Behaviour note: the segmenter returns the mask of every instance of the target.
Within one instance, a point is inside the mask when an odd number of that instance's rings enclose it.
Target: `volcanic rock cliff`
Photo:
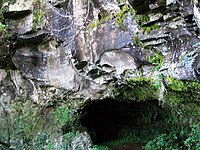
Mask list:
[[[200,14],[199,0],[28,0],[6,1],[2,6],[3,22],[9,27],[7,32],[9,36],[6,41],[1,38],[0,57],[0,101],[11,101],[30,100],[34,103],[44,106],[54,105],[58,100],[67,101],[71,107],[78,111],[87,111],[86,108],[95,101],[109,99],[124,101],[144,102],[150,100],[156,100],[161,104],[176,107],[187,112],[191,110],[199,110],[200,74],[200,46],[199,42]],[[193,117],[199,119],[199,111]],[[142,105],[138,107],[144,109]]]

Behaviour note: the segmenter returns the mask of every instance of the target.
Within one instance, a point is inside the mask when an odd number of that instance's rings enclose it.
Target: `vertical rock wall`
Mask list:
[[[122,1],[86,0],[65,0],[53,1],[37,0],[29,1],[17,0],[15,4],[5,3],[3,8],[8,8],[4,13],[5,23],[9,25],[12,38],[9,46],[2,46],[0,53],[0,76],[2,89],[8,88],[15,98],[29,97],[36,101],[41,100],[45,102],[49,100],[54,96],[60,97],[61,93],[66,93],[70,91],[78,97],[82,97],[91,99],[102,98],[109,95],[109,89],[124,77],[124,73],[128,70],[128,76],[137,77],[138,70],[142,71],[143,76],[150,77],[162,72],[165,77],[170,76],[176,79],[196,81],[199,79],[199,52],[194,54],[195,58],[190,58],[189,55],[194,49],[193,45],[199,42],[199,5],[198,1],[161,0],[147,0],[143,1],[137,0]],[[160,70],[155,71],[156,65]],[[2,90],[1,95],[7,91]]]

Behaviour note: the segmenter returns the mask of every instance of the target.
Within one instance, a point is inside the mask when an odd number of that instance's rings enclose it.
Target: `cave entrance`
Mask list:
[[[101,100],[87,104],[82,110],[82,116],[80,120],[82,126],[86,127],[92,139],[93,143],[98,145],[102,143],[120,138],[120,136],[123,136],[122,131],[130,129],[134,132],[134,136],[131,137],[137,136],[141,136],[143,138],[144,134],[148,136],[151,134],[154,134],[153,128],[158,124],[164,130],[162,127],[162,123],[165,119],[167,111],[158,104],[158,101],[133,102],[127,102],[108,99],[104,99],[106,100]],[[128,133],[124,133],[129,135],[129,130]],[[151,135],[153,137],[155,136]]]

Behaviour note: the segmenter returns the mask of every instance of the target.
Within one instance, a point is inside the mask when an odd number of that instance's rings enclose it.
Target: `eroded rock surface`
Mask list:
[[[192,46],[199,42],[199,6],[198,1],[162,0],[131,0],[123,2],[96,0],[91,1],[87,0],[79,2],[75,0],[63,1],[38,1],[37,5],[32,1],[17,0],[16,3],[6,3],[4,7],[8,6],[8,10],[4,12],[5,21],[10,27],[10,31],[13,35],[12,46],[7,45],[1,46],[0,59],[0,65],[1,69],[0,76],[1,82],[11,82],[14,95],[22,95],[31,96],[33,93],[39,97],[43,87],[50,88],[54,88],[61,92],[72,91],[76,97],[80,97],[88,99],[104,98],[110,94],[108,88],[112,88],[118,81],[127,76],[138,77],[138,72],[142,72],[142,75],[148,77],[153,76],[158,73],[162,74],[164,78],[170,76],[176,79],[183,80],[198,81],[199,77],[199,51]],[[28,88],[31,94],[23,93],[23,89],[28,84]],[[10,75],[8,69],[12,72],[18,72],[18,77],[14,74]],[[48,96],[41,99],[52,99]],[[3,89],[4,84],[0,85]]]
[[[139,121],[143,114],[148,112],[140,101],[158,100],[160,104],[164,104],[184,110],[189,114],[194,110],[194,115],[198,121],[200,78],[200,42],[199,38],[200,18],[200,13],[199,0],[83,0],[17,0],[15,1],[8,1],[2,5],[2,9],[4,18],[3,23],[9,25],[9,29],[0,31],[0,115],[3,104],[6,103],[31,100],[40,109],[42,114],[55,109],[55,105],[62,103],[67,103],[67,108],[73,109],[72,113],[75,117],[71,121],[70,126],[79,124],[77,123],[79,118],[75,116],[79,109],[81,115],[85,115],[84,107],[100,100],[135,101],[140,102],[142,105],[138,108],[141,113],[138,120]],[[70,139],[72,149],[91,149],[91,139],[92,133],[86,132],[79,127],[82,132],[76,132]],[[104,111],[104,104],[101,109]],[[108,107],[109,112],[112,107]],[[59,139],[62,143],[64,139]],[[111,131],[113,129],[105,128]],[[185,107],[189,103],[189,107]],[[125,108],[123,112],[127,112]],[[121,103],[119,106],[121,110]]]

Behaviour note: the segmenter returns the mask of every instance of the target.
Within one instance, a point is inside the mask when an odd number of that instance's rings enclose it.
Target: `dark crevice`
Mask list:
[[[31,10],[22,10],[24,11],[19,11],[5,12],[4,14],[4,18],[15,19],[19,19],[23,18],[28,15],[31,14]]]
[[[157,101],[137,102],[126,102],[108,99],[107,99],[105,100],[104,100],[92,103],[89,104],[82,109],[82,113],[83,115],[80,120],[81,124],[88,129],[88,131],[94,143],[95,144],[99,144],[103,142],[111,140],[115,140],[119,134],[119,131],[126,128],[133,127],[141,130],[144,128],[151,128],[156,123],[162,122],[162,120],[164,120],[165,109],[160,106],[159,106]]]

